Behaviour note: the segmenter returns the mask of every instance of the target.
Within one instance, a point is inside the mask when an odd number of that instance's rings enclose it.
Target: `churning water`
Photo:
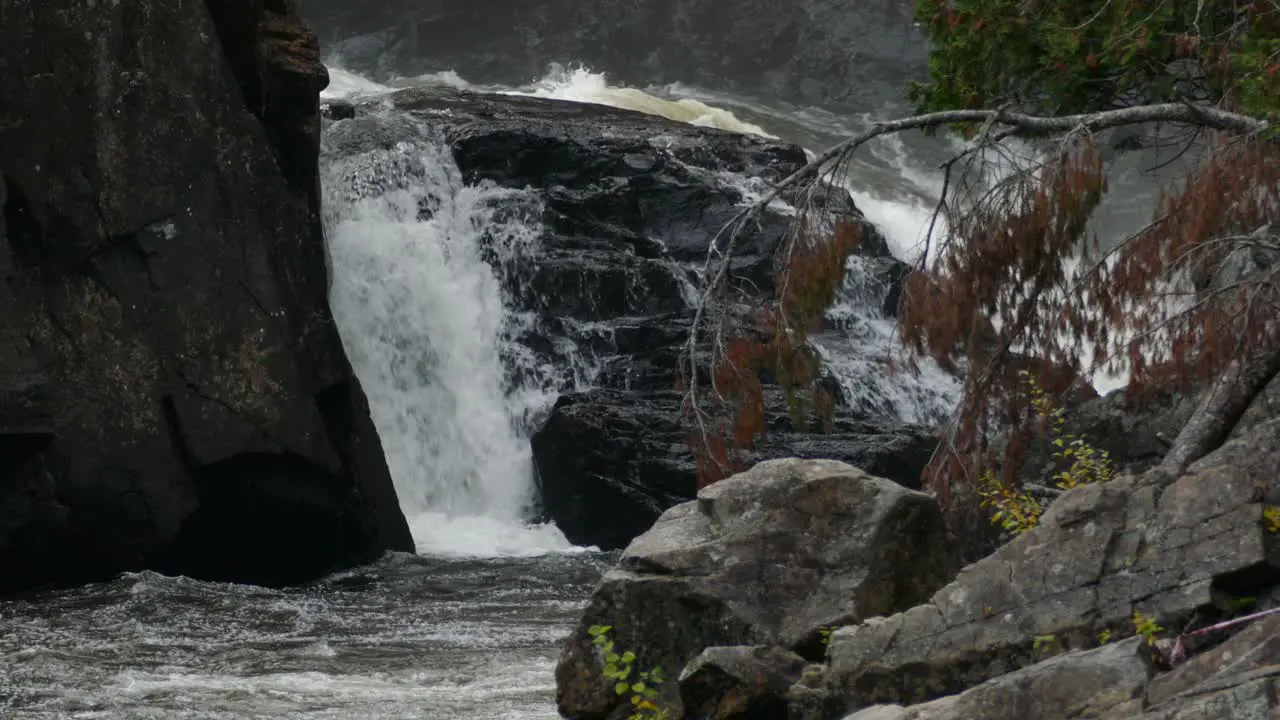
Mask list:
[[[355,720],[429,718],[512,720],[555,718],[553,668],[560,640],[581,609],[581,602],[612,556],[577,554],[536,559],[448,560],[396,554],[375,565],[344,573],[309,587],[281,590],[202,582],[147,573],[130,574],[108,583],[40,595],[26,601],[0,603],[0,717],[17,719],[102,718],[137,720],[240,720],[250,718]]]

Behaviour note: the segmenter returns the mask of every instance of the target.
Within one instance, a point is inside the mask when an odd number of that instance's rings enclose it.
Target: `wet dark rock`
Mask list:
[[[355,106],[349,103],[337,101],[339,102],[329,102],[322,105],[321,110],[322,117],[333,120],[349,119],[355,116]]]
[[[507,210],[527,213],[541,227],[536,249],[508,267],[496,251],[490,259],[499,268],[515,306],[538,315],[537,328],[522,331],[521,342],[544,362],[565,366],[570,360],[559,350],[568,342],[600,365],[589,390],[565,393],[546,418],[531,419],[542,509],[575,543],[618,549],[649,527],[666,508],[694,497],[697,481],[680,412],[679,359],[693,317],[688,295],[712,238],[748,201],[741,187],[744,177],[784,177],[805,164],[804,152],[794,145],[701,127],[603,106],[439,89],[410,89],[389,96],[395,111],[381,110],[382,99],[357,105],[355,117],[330,124],[324,140],[333,153],[351,154],[408,140],[448,147],[466,184],[489,183],[528,194]],[[935,444],[930,429],[883,419],[886,414],[847,403],[836,414],[831,434],[815,434],[813,427],[794,428],[785,412],[769,411],[769,437],[758,448],[756,459],[796,456],[837,458],[913,487]],[[786,212],[771,208],[738,242],[735,281],[754,290],[745,302],[761,302],[772,293],[775,249],[791,222]],[[891,289],[897,266],[884,239],[845,195],[830,194],[830,210],[863,225],[864,238],[858,256],[866,259],[878,288],[870,305],[878,308]],[[771,408],[785,408],[781,389],[769,388]]]
[[[646,0],[637,3],[606,0],[587,5],[569,0],[543,0],[489,4],[450,0],[426,4],[412,0],[373,0],[356,4],[339,0],[302,0],[303,14],[317,29],[325,48],[345,67],[372,77],[410,76],[453,69],[472,82],[522,84],[545,73],[549,63],[582,63],[634,87],[676,82],[804,103],[838,103],[863,112],[902,98],[907,80],[923,78],[928,49],[911,22],[911,4],[885,0],[850,4],[836,0],[743,0],[731,4],[716,0]]]
[[[91,580],[146,567],[205,578],[275,584],[302,580],[373,558],[387,549],[411,547],[361,390],[347,363],[327,305],[327,274],[318,214],[318,92],[328,80],[313,36],[286,1],[241,5],[141,2],[116,6],[7,0],[0,11],[0,86],[8,100],[0,108],[0,537],[0,591]]]
[[[821,647],[822,630],[914,604],[952,578],[959,560],[947,538],[940,509],[932,498],[836,461],[784,459],[765,462],[699,491],[697,500],[668,509],[651,529],[633,541],[596,589],[580,623],[567,642],[557,669],[558,704],[565,717],[586,718],[622,717],[622,711],[587,631],[594,624],[614,627],[617,646],[635,652],[639,667],[684,668],[710,646],[772,645],[806,655]],[[666,702],[678,703],[675,690],[668,685]],[[785,675],[799,670],[798,658],[789,662]],[[715,699],[689,688],[699,702]]]
[[[696,488],[696,475],[690,452],[684,444],[685,430],[673,409],[680,401],[678,393],[652,393],[645,397],[624,391],[604,390],[562,397],[532,441],[538,463],[542,506],[572,542],[610,549],[620,548],[648,529],[667,508],[689,499]]]

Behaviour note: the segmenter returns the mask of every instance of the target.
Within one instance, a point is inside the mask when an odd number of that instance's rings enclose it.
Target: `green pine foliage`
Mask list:
[[[1046,114],[1072,114],[1142,103],[1192,101],[1225,106],[1263,118],[1280,110],[1280,5],[1269,1],[1219,0],[918,0],[915,16],[934,48],[930,59],[930,82],[912,85],[911,98],[921,112],[966,108],[994,108],[1009,105]]]

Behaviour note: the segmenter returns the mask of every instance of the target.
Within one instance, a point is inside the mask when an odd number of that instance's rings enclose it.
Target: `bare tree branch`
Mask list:
[[[772,192],[753,207],[762,207],[778,197],[785,189],[815,174],[828,162],[845,154],[882,135],[959,123],[986,122],[1007,128],[1000,136],[1040,137],[1082,129],[1092,132],[1130,125],[1158,122],[1180,122],[1240,134],[1254,134],[1268,128],[1267,121],[1211,107],[1193,106],[1181,103],[1136,106],[1084,114],[1057,116],[1040,116],[996,110],[966,110],[944,111],[877,123],[861,133],[827,150],[807,165],[778,183]]]

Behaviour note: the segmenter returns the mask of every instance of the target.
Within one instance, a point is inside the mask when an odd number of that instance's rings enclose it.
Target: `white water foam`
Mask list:
[[[537,212],[519,213],[520,204],[533,201],[526,193],[489,186],[465,186],[450,153],[430,143],[403,142],[392,148],[333,160],[324,173],[326,227],[333,271],[332,307],[351,361],[365,388],[401,505],[421,554],[483,556],[539,553],[571,548],[554,525],[525,525],[534,499],[533,461],[523,419],[555,397],[509,387],[502,345],[512,319],[504,303],[503,285],[481,253],[486,247],[505,264],[518,264],[537,248]]]
[[[506,93],[598,104],[650,114],[697,126],[709,127],[774,139],[778,138],[759,126],[742,120],[731,111],[712,106],[694,98],[664,99],[640,89],[610,85],[605,73],[594,72],[584,67],[566,67],[553,64],[548,73],[529,88],[505,91]]]
[[[778,136],[740,117],[731,110],[709,104],[712,100],[722,102],[726,99],[677,84],[650,90],[610,85],[606,74],[583,67],[566,67],[553,64],[546,75],[528,86],[517,88],[473,84],[452,71],[397,78],[384,86],[339,69],[330,68],[331,84],[322,96],[331,99],[354,98],[405,87],[432,86],[596,104],[636,111],[698,126],[711,127],[778,140]],[[942,175],[934,169],[924,169],[911,161],[900,137],[893,135],[878,140],[867,149],[890,166],[909,187],[907,193],[889,193],[880,188],[875,177],[860,178],[858,173],[868,168],[858,166],[845,181],[852,197],[867,217],[883,232],[897,258],[910,261],[919,255],[920,244],[933,217],[935,199],[942,193]],[[802,118],[793,113],[783,116],[772,109],[739,100],[738,104],[759,116],[804,125],[831,124],[833,117]],[[745,193],[744,198],[754,201],[768,193],[763,179],[739,177],[722,179]],[[873,121],[867,116],[849,127],[849,131]],[[940,217],[934,233],[944,232],[946,224]],[[784,203],[775,200],[774,208],[785,212]],[[814,148],[804,148],[810,158],[816,157]],[[671,99],[658,96],[656,92],[674,95]]]
[[[838,382],[848,404],[865,412],[892,417],[911,423],[936,424],[946,421],[958,401],[962,388],[961,381],[931,360],[917,360],[918,372],[907,371],[906,353],[897,336],[895,319],[884,315],[881,309],[889,290],[886,277],[876,271],[880,261],[855,255],[848,258],[843,286],[831,308],[825,314],[825,319],[836,332],[825,332],[813,338],[813,342],[828,369]],[[888,372],[890,366],[901,367],[902,371]]]
[[[742,120],[731,111],[705,103],[695,98],[666,99],[641,89],[610,84],[606,74],[580,66],[568,67],[553,63],[546,74],[529,85],[514,87],[471,83],[453,71],[436,72],[409,77],[397,77],[388,82],[392,88],[417,87],[450,87],[454,89],[594,104],[635,111],[697,126],[707,127],[777,139],[759,125]]]
[[[320,94],[321,101],[352,100],[362,97],[382,95],[394,89],[358,75],[335,67],[329,67],[329,84]]]

